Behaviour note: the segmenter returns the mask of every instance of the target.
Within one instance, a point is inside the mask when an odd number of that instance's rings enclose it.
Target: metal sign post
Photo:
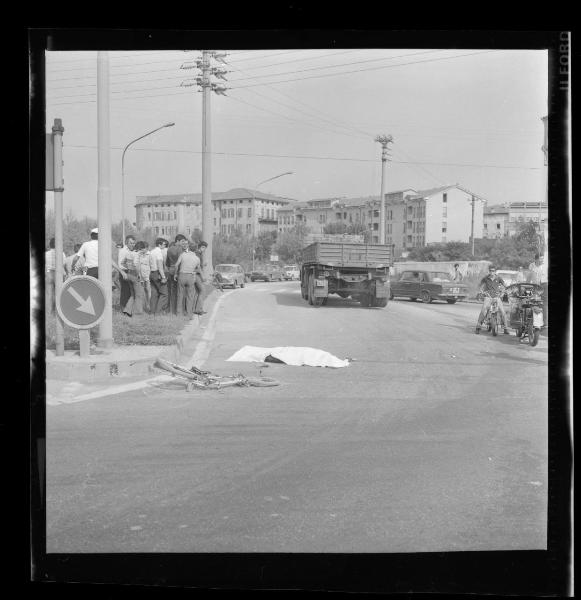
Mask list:
[[[107,300],[105,289],[98,279],[88,276],[76,276],[66,281],[63,285],[56,303],[58,313],[63,322],[70,326],[79,330],[80,356],[84,358],[89,356],[89,330],[99,324],[105,315]]]

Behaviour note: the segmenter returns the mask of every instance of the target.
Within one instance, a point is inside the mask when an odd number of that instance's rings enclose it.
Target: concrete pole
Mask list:
[[[202,82],[203,104],[202,139],[202,235],[208,246],[204,255],[205,260],[204,275],[208,280],[213,269],[212,249],[213,245],[213,233],[212,220],[213,216],[211,192],[211,135],[210,112],[210,94],[211,92],[209,74],[210,62],[210,52],[205,49],[202,53]]]
[[[474,221],[475,203],[475,199],[474,195],[472,195],[471,200],[471,234],[472,254],[473,259],[474,257]]]
[[[380,143],[382,147],[382,164],[381,187],[380,210],[380,217],[379,240],[379,244],[385,244],[386,239],[385,230],[385,198],[386,176],[386,169],[388,157],[388,144],[393,142],[393,137],[390,135],[377,135],[375,141]]]
[[[98,155],[98,227],[99,231],[98,240],[99,281],[103,284],[106,298],[104,316],[99,325],[99,340],[98,345],[103,348],[113,348],[112,317],[112,275],[111,252],[111,199],[110,176],[110,132],[109,109],[109,57],[107,51],[99,51],[97,62]]]
[[[64,270],[63,257],[63,182],[62,137],[64,130],[61,119],[55,119],[52,129],[53,135],[53,157],[54,179],[55,235],[55,302],[59,300],[63,285],[63,276]],[[64,356],[64,334],[63,323],[57,311],[55,311],[56,325],[55,331],[56,345],[56,356]]]
[[[385,219],[385,214],[386,210],[385,203],[386,181],[387,153],[387,144],[382,144],[382,162],[381,185],[381,193],[380,216],[380,233],[379,238],[380,244],[386,244]]]

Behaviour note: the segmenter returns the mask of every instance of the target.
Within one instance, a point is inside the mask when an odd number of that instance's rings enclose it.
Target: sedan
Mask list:
[[[255,281],[283,281],[284,276],[282,270],[277,267],[268,267],[266,268],[252,271],[250,279],[254,282]]]
[[[239,285],[242,289],[245,285],[245,274],[243,268],[237,264],[220,264],[215,267],[215,276],[219,281],[222,287],[227,286],[231,286],[235,289]]]
[[[452,280],[451,274],[443,272],[438,272],[409,270],[403,272],[398,280],[391,282],[391,287],[390,298],[392,299],[397,296],[409,298],[416,301],[419,297],[424,303],[429,303],[435,300],[444,300],[450,304],[452,304],[467,297],[468,293],[468,289],[466,285]]]

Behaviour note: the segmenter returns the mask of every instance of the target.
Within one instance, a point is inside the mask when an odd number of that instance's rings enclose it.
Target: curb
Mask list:
[[[105,356],[93,355],[82,360],[77,354],[69,360],[65,357],[51,357],[47,354],[46,363],[46,379],[81,381],[86,384],[97,383],[106,384],[126,378],[159,375],[160,371],[153,366],[158,357],[177,363],[182,359],[199,329],[200,316],[195,315],[176,338],[176,343],[170,346],[122,346],[125,351],[134,351],[135,358],[120,359],[109,359]],[[214,306],[217,290],[213,287],[204,300],[207,307]]]

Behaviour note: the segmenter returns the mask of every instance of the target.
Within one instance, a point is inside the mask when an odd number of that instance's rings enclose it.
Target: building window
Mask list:
[[[501,224],[499,223],[496,224],[498,230],[501,229]]]
[[[186,228],[186,232],[188,236],[190,235],[191,231],[190,227],[188,225]]]
[[[251,232],[251,224],[246,224],[246,232],[249,233]]]
[[[252,207],[249,207],[248,210],[248,215],[247,215],[250,219],[252,216]]]
[[[177,211],[174,211],[174,220],[177,220]]]
[[[227,226],[226,225],[222,225],[222,234],[226,234],[227,228]]]
[[[486,222],[483,226],[486,231],[488,227],[488,225]]]
[[[447,193],[444,193],[443,196],[443,203],[447,203]]]
[[[443,214],[442,212],[443,217],[447,217],[447,206],[443,206]]]
[[[151,212],[146,213],[148,214],[148,220],[151,221]]]
[[[243,209],[242,208],[238,208],[237,213],[238,218],[242,218]]]
[[[214,223],[214,226],[218,225],[217,224],[217,219],[215,218],[213,219]]]
[[[447,231],[447,228],[446,227],[442,227],[442,232],[444,235]]]
[[[378,225],[379,225],[378,223],[374,223],[373,226],[373,230],[376,231],[379,229]]]
[[[379,210],[374,210],[373,212],[373,216],[375,217],[379,217]]]

